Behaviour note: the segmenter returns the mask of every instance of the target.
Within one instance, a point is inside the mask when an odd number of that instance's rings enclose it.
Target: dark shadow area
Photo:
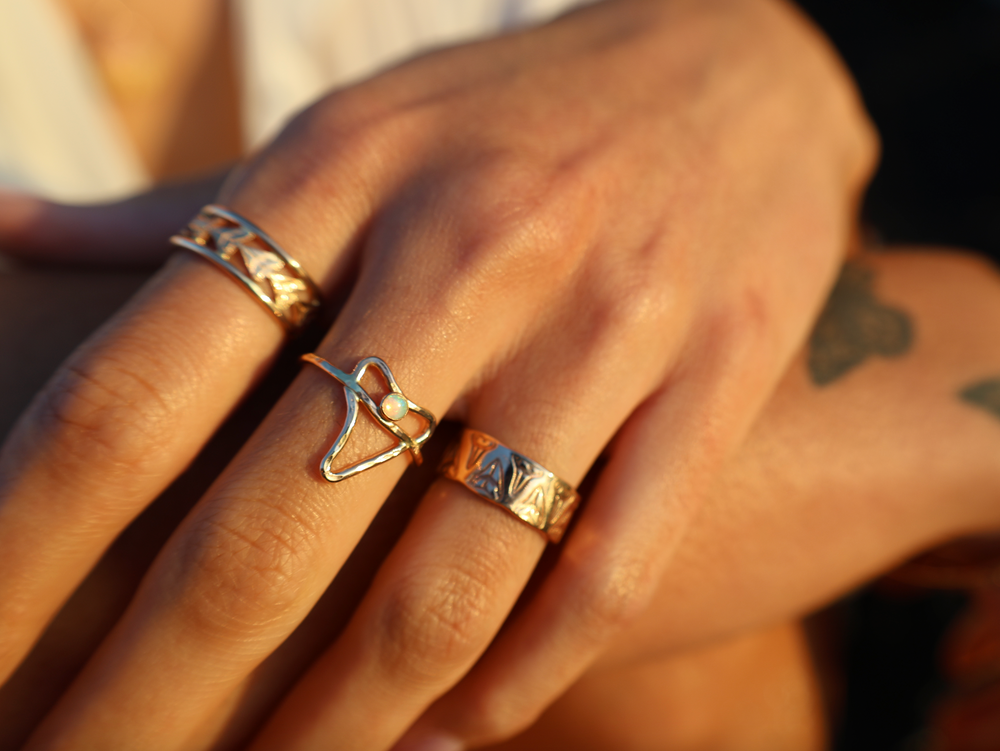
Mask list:
[[[799,4],[820,24],[840,51],[854,75],[883,141],[883,159],[864,203],[864,218],[886,242],[917,242],[960,246],[978,251],[1000,262],[1000,3],[996,0],[800,0]],[[928,711],[947,690],[938,667],[940,642],[966,600],[961,594],[927,591],[903,595],[875,587],[863,590],[838,606],[844,629],[842,651],[844,673],[835,751],[913,751],[924,748]]]
[[[1000,260],[1000,32],[1000,3],[995,0],[801,0],[800,5],[822,26],[847,61],[883,140],[883,160],[865,202],[865,218],[889,241],[953,244],[984,252]]]
[[[934,704],[948,689],[939,664],[939,645],[948,628],[965,606],[967,599],[963,593],[932,591],[896,591],[874,586],[863,590],[842,604],[845,633],[844,652],[841,656],[844,686],[843,703],[832,746],[833,751],[918,751],[926,748],[927,722]]]

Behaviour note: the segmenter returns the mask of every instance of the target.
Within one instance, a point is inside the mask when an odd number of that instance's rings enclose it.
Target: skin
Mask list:
[[[732,748],[741,750],[786,748],[798,751],[823,747],[824,727],[816,681],[799,626],[784,624],[667,657],[589,671],[528,730],[504,746],[515,749],[550,748],[563,742],[578,748],[630,748],[635,744],[675,749]],[[143,517],[129,526],[64,608],[14,676],[0,690],[0,750],[19,749],[126,606],[144,569],[185,512],[191,492],[209,484],[254,416],[245,414],[226,427],[183,480],[156,501]],[[9,430],[17,411],[43,384],[52,369],[141,286],[147,276],[138,272],[65,270],[34,266],[0,276],[0,299],[12,315],[0,315],[2,349],[26,355],[0,369],[0,435]],[[358,551],[377,564],[402,527],[387,511],[406,518],[433,473],[409,474],[410,497],[387,504],[374,528],[385,538]],[[279,655],[287,676],[318,653],[340,620],[328,605],[320,611],[322,633],[311,635],[301,627],[291,639],[299,648]],[[54,300],[46,315],[13,325],[16,311],[42,294]],[[289,680],[280,681],[273,670],[268,678],[268,701],[272,706]],[[268,390],[258,390],[243,412],[267,410]],[[336,585],[338,610],[349,610],[357,599]],[[93,214],[104,214],[102,234],[113,226],[117,214],[91,208]],[[248,734],[246,724],[230,732],[230,738]],[[261,707],[257,701],[244,716],[260,715]],[[359,579],[357,565],[346,573]],[[170,213],[171,202],[162,203],[163,211]]]
[[[680,541],[671,571],[644,612],[550,710],[503,748],[546,748],[556,739],[596,740],[613,733],[620,748],[677,747],[702,748],[721,732],[718,748],[789,748],[823,747],[812,673],[787,619],[817,607],[902,560],[945,539],[1000,528],[1000,418],[961,397],[961,386],[1000,372],[994,340],[1000,328],[1000,279],[990,267],[961,253],[920,250],[857,258],[841,279],[867,279],[860,289],[838,285],[826,310],[839,309],[841,322],[870,320],[873,310],[905,316],[912,335],[907,350],[885,358],[869,339],[870,355],[821,385],[809,363],[826,346],[843,353],[843,339],[818,326]],[[235,702],[221,709],[213,725],[193,740],[199,747],[239,748],[273,711],[257,747],[277,746],[304,728],[320,735],[327,730],[310,706],[330,679],[331,635],[342,629],[434,476],[427,467],[412,475],[379,516],[347,568],[309,618],[280,649],[249,677]],[[42,717],[124,609],[152,555],[184,515],[190,479],[162,499],[112,549],[17,676],[0,694],[8,735],[0,746],[13,748]],[[491,649],[457,688],[432,706],[413,731],[416,738],[432,729],[461,734],[478,747],[502,712],[525,710],[497,703],[492,673],[509,671],[509,661]],[[988,662],[974,656],[992,652],[990,610],[981,607],[957,633],[949,654],[952,674],[970,686]],[[792,692],[795,721],[769,723],[767,705],[745,716],[767,680]],[[968,701],[947,708],[942,733],[977,727],[964,717],[977,706]],[[217,444],[198,465],[206,483],[227,458],[227,450]],[[633,712],[625,725],[610,699],[629,685]],[[865,346],[865,327],[845,324],[855,349]],[[222,443],[237,443],[245,423],[224,430]],[[692,687],[691,674],[703,676],[703,692]],[[663,723],[664,711],[687,721]]]
[[[218,0],[177,0],[169,4],[146,0],[55,0],[76,28],[80,41],[88,51],[125,137],[151,178],[159,180],[202,174],[239,158],[241,149],[237,72],[233,69],[236,55],[230,36],[229,4]],[[210,103],[212,117],[206,117],[206,103]]]
[[[675,574],[677,546],[807,335],[851,240],[856,199],[874,163],[874,140],[847,78],[821,38],[787,6],[761,0],[710,3],[622,0],[592,7],[537,30],[429,55],[319,102],[230,180],[220,199],[286,245],[329,293],[346,289],[346,301],[316,352],[346,371],[368,353],[383,357],[412,400],[492,434],[576,485],[602,452],[607,458],[571,533],[535,596],[507,620],[544,551],[544,539],[444,480],[431,485],[341,634],[303,680],[311,721],[291,723],[283,710],[258,742],[287,749],[322,747],[334,736],[340,748],[387,749],[436,701],[473,704],[466,727],[441,722],[433,708],[409,741],[448,747],[497,741],[523,729],[647,613]],[[216,742],[258,668],[308,615],[365,532],[406,466],[397,460],[336,487],[323,484],[315,468],[344,417],[341,395],[329,378],[304,370],[160,551],[125,613],[35,736],[28,748],[201,748]],[[105,548],[195,457],[207,439],[268,368],[282,343],[281,329],[225,277],[196,258],[179,255],[57,373],[14,430],[0,457],[0,675],[8,676]],[[742,628],[767,607],[718,615],[715,629]],[[709,613],[689,623],[693,633],[712,633]]]
[[[536,751],[564,747],[592,751],[610,748],[636,750],[653,748],[689,751],[712,749],[731,751],[819,751],[827,747],[826,722],[821,704],[821,694],[802,628],[796,624],[784,624],[659,659],[587,672],[526,731],[501,745],[488,747],[494,751]]]

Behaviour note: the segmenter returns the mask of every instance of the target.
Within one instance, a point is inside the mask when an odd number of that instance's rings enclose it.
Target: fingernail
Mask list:
[[[442,734],[422,734],[413,736],[407,735],[394,746],[391,751],[464,751],[464,743],[454,737]]]

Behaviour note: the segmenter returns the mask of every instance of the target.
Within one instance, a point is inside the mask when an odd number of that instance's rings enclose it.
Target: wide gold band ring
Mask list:
[[[301,359],[318,367],[343,385],[346,400],[347,412],[343,426],[334,443],[321,462],[320,469],[322,475],[328,482],[338,482],[397,457],[408,450],[416,464],[422,463],[421,447],[431,436],[436,426],[436,419],[432,413],[410,401],[403,394],[387,364],[378,357],[367,357],[361,360],[350,373],[345,373],[316,354],[304,354]],[[359,403],[363,404],[377,423],[397,439],[397,443],[385,451],[336,471],[332,469],[333,462],[347,444],[356,423]],[[360,382],[370,366],[382,373],[389,390],[377,404]],[[413,438],[396,424],[410,413],[418,415],[427,423],[423,432]]]
[[[264,232],[246,219],[229,210],[217,205],[206,205],[182,231],[169,239],[173,245],[193,251],[211,262],[234,278],[283,325],[289,334],[294,335],[306,326],[320,305],[320,293],[318,288],[301,266]]]
[[[449,450],[439,470],[443,476],[461,483],[481,497],[496,504],[547,536],[554,544],[560,541],[581,497],[572,486],[529,458],[505,446],[494,438],[480,431],[465,428],[460,438]]]

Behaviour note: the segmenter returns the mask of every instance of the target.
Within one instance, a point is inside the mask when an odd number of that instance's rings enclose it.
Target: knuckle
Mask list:
[[[272,506],[256,501],[244,504],[235,515],[232,509],[202,519],[177,557],[175,579],[182,591],[182,610],[195,629],[202,633],[222,635],[257,633],[263,634],[295,613],[300,602],[300,584],[306,577],[317,546],[317,532],[301,517],[277,505]]]
[[[482,157],[471,167],[454,177],[444,195],[457,237],[453,267],[457,274],[487,280],[489,284],[504,283],[522,283],[541,278],[548,281],[565,276],[577,263],[581,244],[573,218],[578,217],[583,196],[581,188],[561,170],[518,156],[502,153]]]
[[[764,296],[752,290],[747,290],[735,296],[715,310],[708,318],[704,335],[700,339],[708,364],[713,371],[723,377],[727,374],[738,375],[744,372],[750,363],[773,361],[777,356],[776,347],[778,342],[769,303]]]
[[[533,725],[546,707],[532,694],[519,691],[512,691],[502,685],[483,689],[465,697],[461,711],[463,735],[471,739],[477,746],[500,743],[521,733]]]
[[[405,119],[399,111],[374,106],[361,88],[348,88],[329,95],[316,105],[306,110],[293,121],[288,139],[290,144],[308,144],[308,148],[302,149],[307,160],[320,165],[325,159],[315,160],[315,148],[320,147],[327,156],[335,155],[341,159],[370,152],[376,144],[384,143],[389,133],[397,131]]]
[[[858,111],[856,137],[854,153],[856,164],[856,176],[858,184],[866,184],[871,178],[877,168],[882,150],[882,145],[879,133],[874,123],[865,111],[863,106],[859,101],[856,107]]]
[[[315,207],[316,196],[339,196],[356,195],[358,201],[368,204],[374,200],[374,186],[390,165],[395,166],[410,150],[405,148],[410,136],[419,126],[420,118],[408,110],[396,110],[373,106],[364,93],[356,89],[346,89],[328,95],[314,105],[295,116],[281,131],[272,143],[255,157],[238,181],[228,187],[234,193],[225,199],[230,202],[291,205],[304,202]]]
[[[43,392],[29,417],[46,437],[54,440],[61,464],[74,471],[82,464],[98,463],[103,471],[142,474],[156,462],[156,448],[171,434],[167,428],[175,411],[161,391],[130,364],[106,356],[96,360],[67,363]]]
[[[425,570],[413,572],[395,585],[383,607],[377,632],[380,660],[387,673],[422,685],[438,681],[472,658],[485,643],[486,635],[483,630],[484,616],[489,609],[490,588],[482,578],[476,574],[451,568],[445,571],[432,567]]]
[[[646,564],[637,560],[589,567],[576,578],[576,586],[568,598],[581,636],[594,645],[603,643],[635,622],[645,611],[652,596],[654,579]]]
[[[661,377],[663,369],[673,360],[679,344],[670,332],[683,328],[679,325],[687,314],[679,294],[656,273],[637,264],[632,269],[598,269],[598,284],[588,287],[588,305],[577,313],[573,326],[585,336],[578,336],[580,343],[575,350],[575,357],[588,369],[605,367],[605,363],[616,360],[631,360],[641,356],[645,369],[644,377],[651,382]]]
[[[603,278],[614,279],[593,309],[596,319],[593,324],[596,340],[621,340],[624,334],[632,335],[661,330],[663,321],[667,316],[671,308],[670,296],[660,278],[654,273],[647,273],[639,264],[620,273]]]

